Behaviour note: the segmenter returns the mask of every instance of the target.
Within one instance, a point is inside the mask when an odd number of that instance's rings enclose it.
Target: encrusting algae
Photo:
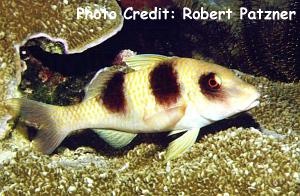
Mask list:
[[[44,1],[24,2],[4,0],[0,2],[1,15],[0,16],[0,127],[0,138],[4,138],[8,133],[8,126],[6,121],[8,117],[7,112],[3,106],[3,100],[16,96],[16,89],[20,81],[22,68],[20,58],[18,54],[18,47],[29,39],[36,37],[45,36],[51,39],[63,42],[68,53],[80,52],[98,44],[112,36],[121,29],[123,22],[121,15],[121,10],[116,1],[97,0],[92,3],[85,3],[81,1],[63,1],[55,0],[45,3]],[[76,8],[82,6],[97,6],[97,4],[105,6],[109,10],[114,10],[117,14],[117,18],[113,20],[95,20],[89,21],[82,19],[76,19]]]

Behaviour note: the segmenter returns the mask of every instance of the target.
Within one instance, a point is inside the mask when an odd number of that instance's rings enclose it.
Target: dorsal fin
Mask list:
[[[135,55],[127,58],[123,61],[127,64],[126,65],[122,65],[107,67],[99,70],[95,75],[88,85],[85,88],[85,96],[84,100],[95,97],[101,93],[107,82],[115,73],[121,71],[128,72],[135,71],[140,69],[172,58],[173,57],[162,56],[164,55],[147,54],[143,54],[141,55]]]
[[[169,57],[161,55],[151,54],[142,54],[140,55],[136,55],[125,58],[124,62],[131,68],[135,70],[138,70],[142,68],[156,64],[163,61],[168,60],[174,57]]]
[[[88,85],[85,88],[85,95],[84,100],[86,100],[90,98],[92,98],[102,93],[102,91],[106,84],[108,80],[110,80],[116,72],[123,71],[125,66],[110,66],[112,67],[107,67],[99,70],[95,75]]]

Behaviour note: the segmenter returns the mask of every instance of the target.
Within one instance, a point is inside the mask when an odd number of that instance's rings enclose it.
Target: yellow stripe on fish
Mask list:
[[[166,161],[175,158],[189,148],[196,140],[200,128],[214,122],[250,109],[258,104],[259,94],[255,88],[239,79],[233,72],[228,69],[215,64],[189,58],[169,57],[158,55],[137,55],[125,59],[127,66],[114,66],[100,70],[85,89],[86,95],[81,103],[71,106],[55,106],[24,99],[11,99],[6,101],[6,105],[13,113],[19,112],[22,120],[36,127],[40,130],[33,142],[36,147],[43,152],[48,154],[52,153],[65,137],[75,130],[90,128],[113,147],[120,148],[128,144],[139,133],[146,133],[171,131],[170,135],[180,132],[186,132],[181,136],[169,144],[166,156]]]

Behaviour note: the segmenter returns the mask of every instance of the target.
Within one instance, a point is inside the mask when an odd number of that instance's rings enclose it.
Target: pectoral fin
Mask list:
[[[178,106],[176,107],[170,108],[154,114],[148,115],[147,114],[144,118],[145,123],[150,127],[156,130],[160,130],[167,129],[173,127],[184,115],[186,106]]]
[[[184,129],[182,129],[180,130],[171,131],[168,135],[169,136],[177,134],[188,130]]]
[[[114,148],[121,148],[127,145],[135,138],[137,134],[124,132],[114,130],[100,129],[94,129],[92,130],[96,133],[104,140],[110,145]]]
[[[175,140],[170,143],[167,150],[166,154],[166,158],[165,161],[167,161],[173,159],[177,157],[181,154],[183,153],[191,147],[195,142],[197,138],[199,131],[199,129],[192,129],[194,130],[189,130],[181,136]]]

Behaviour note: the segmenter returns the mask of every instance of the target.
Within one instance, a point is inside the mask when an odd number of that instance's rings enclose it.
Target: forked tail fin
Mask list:
[[[33,141],[34,146],[40,151],[46,154],[52,153],[69,133],[70,131],[66,130],[66,120],[61,118],[66,117],[64,113],[63,107],[46,104],[31,100],[20,98],[13,98],[15,99],[10,99],[5,102],[8,111],[15,115],[19,115],[21,120],[27,124],[35,127],[39,130],[36,136]]]

